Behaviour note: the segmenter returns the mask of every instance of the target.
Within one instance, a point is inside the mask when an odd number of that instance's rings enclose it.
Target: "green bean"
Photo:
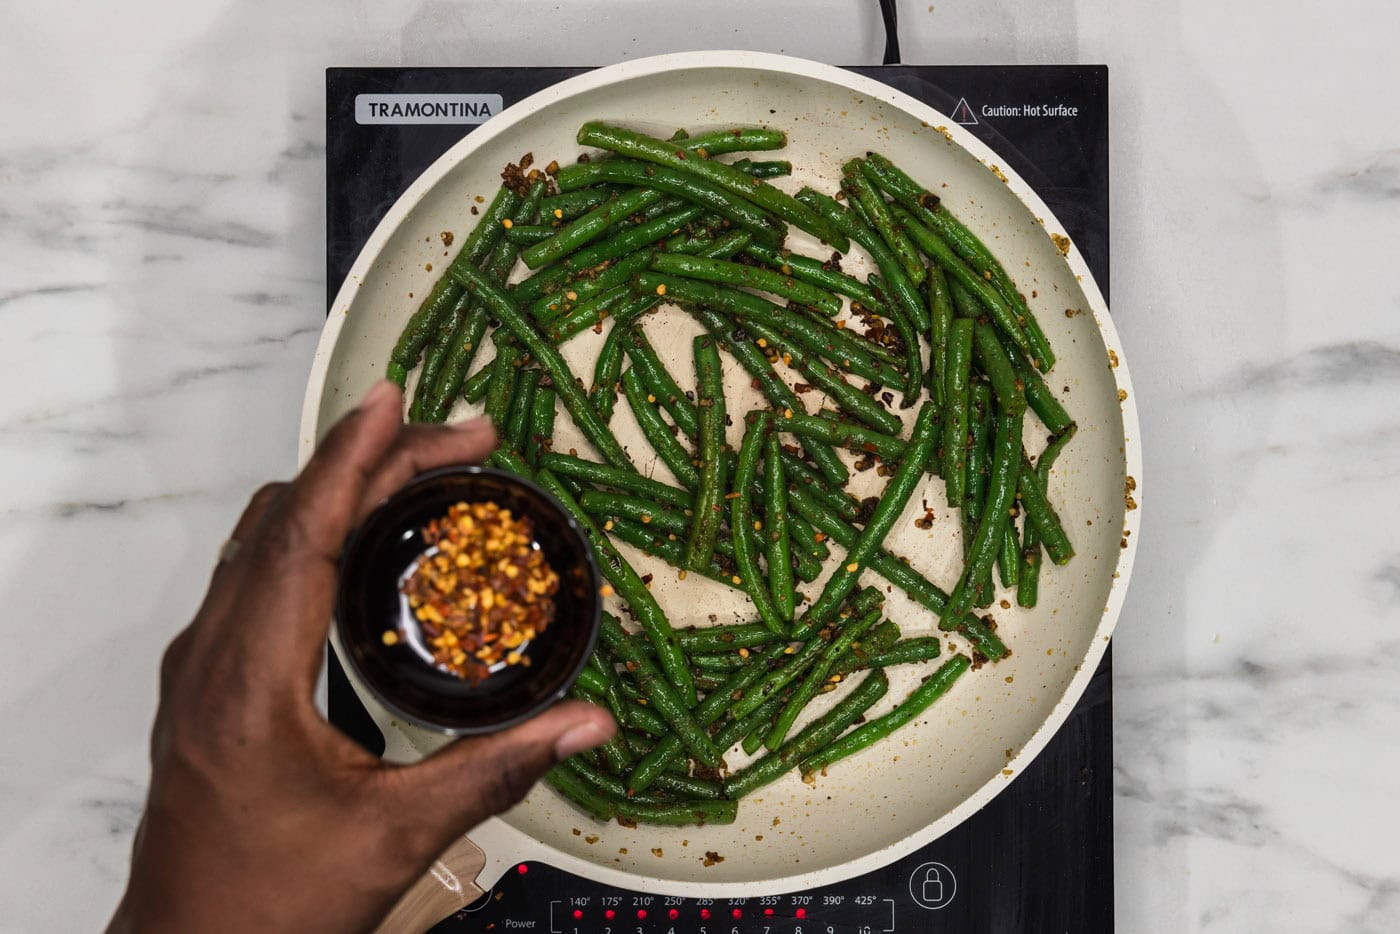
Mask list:
[[[917,250],[907,236],[898,228],[882,195],[875,189],[870,168],[863,160],[854,159],[844,165],[845,183],[855,195],[874,229],[895,257],[913,285],[918,286],[925,280],[925,269]]]
[[[927,288],[929,297],[931,361],[929,375],[929,390],[935,401],[941,406],[946,405],[946,377],[949,329],[954,315],[949,287],[946,276],[941,267],[936,264],[928,268]]]
[[[969,437],[966,472],[967,476],[966,494],[961,509],[962,548],[964,561],[968,558],[977,527],[981,520],[990,468],[990,451],[995,425],[990,386],[982,379],[973,380],[969,393]],[[974,581],[975,605],[986,606],[992,596],[989,578]]]
[[[881,459],[891,462],[900,458],[906,449],[906,442],[900,438],[881,433],[865,425],[847,421],[832,421],[822,417],[803,414],[796,414],[780,419],[777,424],[780,431],[818,440],[830,445],[840,446],[856,452],[877,454]]]
[[[699,419],[699,442],[698,446],[700,478],[695,499],[694,513],[685,555],[685,567],[697,571],[706,566],[713,556],[721,519],[721,503],[725,489],[725,464],[722,457],[725,441],[726,408],[722,383],[722,365],[715,337],[707,333],[694,337],[693,350],[698,386],[697,404]]]
[[[1042,548],[1038,534],[1033,523],[1026,521],[1024,530],[1022,558],[1019,584],[1017,590],[1017,603],[1024,607],[1034,607],[1038,600],[1038,584]],[[1036,475],[1042,486],[1048,489],[1050,471],[1056,458],[1075,432],[1075,426],[1072,422],[1063,432],[1053,436],[1037,459],[1035,467]]]
[[[619,597],[627,603],[653,645],[666,676],[687,704],[693,703],[695,692],[687,661],[675,640],[675,633],[660,606],[632,567],[610,542],[605,534],[580,506],[566,487],[545,467],[533,473],[533,478],[555,496],[586,533],[595,550],[600,571],[613,586]],[[498,448],[489,458],[493,464],[530,479],[532,472],[522,459],[510,452]],[[547,460],[553,455],[546,455],[541,461]]]
[[[481,263],[495,246],[501,235],[503,221],[511,216],[519,205],[521,198],[508,188],[502,187],[496,194],[477,225],[470,231],[448,270],[434,285],[417,310],[410,318],[390,353],[386,376],[403,387],[408,370],[416,363],[422,351],[461,295],[462,288],[451,275],[451,270],[457,266],[474,267]]]
[[[986,308],[978,298],[958,281],[950,283],[950,291],[953,301],[956,316],[977,320],[983,317],[986,313]]]
[[[699,628],[682,629],[677,632],[677,639],[683,650],[689,654],[737,650],[741,648],[751,648],[772,643],[778,638],[760,622],[742,624],[722,625]]]
[[[1029,406],[1052,435],[1058,435],[1073,426],[1073,419],[1055,395],[1039,372],[1019,354],[1012,354],[1011,359],[1017,379],[1023,384],[1025,397]]]
[[[694,440],[699,438],[699,414],[696,406],[683,392],[660,359],[644,333],[641,329],[633,329],[626,347],[627,352],[642,381],[656,398],[657,402],[669,412],[679,429]]]
[[[540,457],[549,450],[552,438],[556,411],[556,394],[551,384],[542,378],[536,391],[530,419],[530,428],[525,453],[525,460],[533,467],[538,466]]]
[[[462,398],[468,402],[474,404],[482,401],[489,389],[495,370],[495,363],[494,359],[472,376],[464,381],[462,388]]]
[[[491,420],[498,433],[503,433],[510,409],[515,383],[516,371],[521,362],[517,356],[518,349],[506,331],[496,331],[492,336],[497,352],[492,364],[492,374],[485,398],[485,413]]]
[[[673,435],[671,428],[661,417],[657,407],[648,400],[649,393],[635,367],[625,370],[622,376],[624,393],[644,436],[679,484],[693,491],[700,483],[700,474],[694,465],[690,454]]]
[[[768,436],[772,429],[772,415],[763,411],[749,413],[748,424],[739,452],[734,483],[736,494],[730,501],[730,525],[737,572],[761,620],[776,634],[785,634],[788,628],[762,574],[750,535],[753,521],[752,489],[758,468],[758,463]]]
[[[997,293],[1014,308],[1013,316],[1019,320],[1033,349],[1032,356],[1042,371],[1047,371],[1053,366],[1054,356],[1042,329],[1013,281],[991,251],[935,197],[882,156],[870,152],[867,159],[878,184],[916,215],[977,273],[980,281],[982,274],[989,274]]]
[[[765,342],[769,350],[781,355],[783,359],[802,373],[806,382],[816,387],[833,400],[846,412],[885,434],[900,434],[904,427],[898,416],[884,408],[871,396],[847,382],[838,371],[827,367],[822,361],[809,358],[805,350],[776,329],[757,321],[746,321],[743,327],[754,339]]]
[[[474,304],[471,296],[460,292],[456,301],[446,315],[424,350],[418,378],[407,413],[407,420],[414,423],[426,421],[424,410],[430,406],[429,398],[433,397],[440,373],[451,355],[454,344],[454,336],[467,322]]]
[[[732,694],[746,690],[764,674],[766,668],[759,664],[753,664],[734,673],[721,688],[710,694],[694,708],[693,717],[702,728],[709,728],[726,713]],[[668,763],[677,759],[684,748],[679,736],[669,734],[661,738],[652,752],[644,756],[628,779],[628,787],[634,791],[643,791],[665,770]],[[771,660],[779,656],[785,646],[777,645],[766,650],[764,657]],[[716,746],[721,752],[732,745],[732,741],[726,743],[722,734],[717,739]]]
[[[608,201],[559,229],[549,240],[534,244],[522,251],[521,258],[529,269],[538,269],[548,263],[560,260],[577,249],[600,236],[616,222],[661,199],[662,192],[653,188],[638,188],[625,191],[615,199]]]
[[[628,325],[615,323],[605,339],[595,361],[593,383],[589,398],[600,419],[605,423],[610,421],[616,402],[616,392],[620,379],[627,333],[630,329]]]
[[[587,667],[580,674],[576,682],[578,686],[587,692],[601,697],[605,695],[609,686],[607,677],[604,673],[593,667]]]
[[[689,492],[624,469],[616,468],[560,452],[542,454],[540,466],[552,472],[586,482],[614,488],[682,508],[690,508],[693,504],[693,497]]]
[[[540,371],[534,368],[521,368],[517,371],[515,385],[502,442],[512,450],[523,455],[528,437],[530,422]]]
[[[750,232],[756,240],[776,245],[781,243],[786,233],[784,225],[766,211],[741,199],[737,199],[719,187],[684,171],[627,159],[613,159],[563,168],[555,179],[563,190],[604,181],[639,186],[679,196],[702,206]]]
[[[546,224],[517,224],[513,223],[511,227],[504,230],[504,238],[509,242],[516,245],[532,245],[549,239],[557,233],[556,228]]]
[[[880,239],[878,235],[857,216],[843,208],[837,201],[810,188],[802,188],[796,199],[810,207],[865,249],[890,285],[890,301],[901,303],[910,319],[922,329],[929,327],[926,315],[913,282],[906,273],[899,261]]]
[[[476,303],[462,318],[451,336],[448,353],[421,413],[422,421],[441,423],[445,420],[461,390],[467,374],[484,339],[490,322],[489,312],[482,306]],[[426,377],[426,368],[419,382],[420,389]]]
[[[948,506],[960,506],[966,494],[967,484],[967,472],[966,468],[969,421],[969,407],[968,398],[973,339],[973,322],[959,317],[952,322],[949,329],[949,348],[947,362],[942,445],[942,474],[946,488]]]
[[[904,226],[906,231],[923,252],[941,266],[953,281],[973,294],[983,306],[1002,334],[1024,353],[1032,354],[1027,335],[1014,308],[997,290],[957,257],[943,240],[906,210],[896,204],[894,211],[895,216]]]
[[[816,621],[828,620],[854,588],[860,574],[881,549],[884,540],[902,513],[922,475],[928,460],[934,449],[936,436],[936,407],[930,402],[925,402],[919,411],[908,446],[900,463],[854,547],[827,581],[820,596],[804,615]]]
[[[755,178],[765,179],[792,175],[792,165],[790,161],[779,160],[756,161],[748,159],[739,159],[732,164],[735,168]]]
[[[729,165],[701,159],[687,158],[671,143],[591,120],[580,128],[576,139],[580,145],[590,145],[692,174],[759,206],[843,252],[849,250],[849,241],[820,216],[785,193],[761,180],[749,176]]]
[[[744,249],[746,253],[783,274],[811,284],[825,290],[850,297],[872,311],[878,310],[881,306],[873,291],[862,282],[835,269],[830,269],[820,260],[759,244],[751,244]]]
[[[440,336],[425,355],[418,382],[409,412],[409,421],[443,422],[446,418],[489,322],[489,314],[468,292],[462,291]],[[518,249],[513,243],[500,243],[485,264],[486,274],[498,282],[504,282],[517,261]],[[513,222],[524,223],[534,218],[546,184],[541,180],[533,185],[512,216]]]
[[[737,718],[749,715],[762,704],[783,692],[790,684],[805,673],[821,656],[828,642],[820,638],[811,638],[790,656],[784,665],[769,672],[755,685],[731,705],[731,715]]]
[[[748,659],[737,654],[719,655],[697,655],[691,654],[689,658],[693,668],[699,670],[732,672],[744,667],[749,664]]]
[[[765,559],[769,591],[781,621],[786,624],[791,622],[795,613],[795,596],[790,539],[790,518],[788,514],[786,475],[782,465],[780,440],[776,432],[771,430],[766,434],[764,452],[764,485],[766,489],[764,507],[763,536],[765,540]]]
[[[663,773],[654,783],[659,791],[672,793],[693,800],[711,800],[718,801],[725,798],[720,781],[684,775],[675,775]]]
[[[528,350],[550,377],[563,404],[582,432],[610,464],[623,468],[634,468],[630,458],[598,416],[557,348],[543,337],[525,317],[506,294],[476,271],[468,269],[463,274],[469,289],[478,292],[496,317]]]
[[[753,151],[766,151],[784,148],[787,142],[786,132],[762,127],[735,127],[690,136],[676,143],[676,147],[688,153],[696,153],[703,148],[702,159],[727,153]]]
[[[688,224],[700,217],[704,211],[704,207],[693,205],[684,205],[635,225],[626,225],[624,230],[609,239],[582,249],[562,260],[564,265],[574,271],[589,269],[605,261],[629,254],[679,232]]]
[[[872,559],[871,569],[905,592],[911,599],[943,617],[949,600],[947,594],[912,568],[902,559],[882,550]],[[853,549],[861,536],[859,530],[843,521],[812,495],[811,487],[790,486],[791,502],[798,513],[816,526],[834,542],[842,547]],[[1008,651],[999,638],[976,616],[969,613],[956,623],[957,630],[971,641],[984,656],[993,660],[1003,657]]]
[[[897,642],[886,648],[880,648],[861,656],[851,653],[839,660],[833,668],[833,673],[843,675],[856,670],[867,668],[885,668],[897,665],[923,662],[937,657],[941,654],[942,646],[941,640],[934,636],[912,638]]]
[[[632,545],[645,553],[661,559],[684,573],[690,573],[683,564],[684,545],[673,535],[667,534],[661,528],[639,523],[618,516],[609,516],[604,523],[609,534],[619,540]],[[698,572],[702,576],[742,592],[743,590],[732,571],[713,561]],[[722,542],[723,546],[728,547],[728,542]],[[586,490],[581,496],[589,495]]]
[[[775,780],[799,763],[827,746],[867,710],[882,698],[888,690],[888,679],[882,670],[874,670],[868,674],[856,688],[824,715],[810,724],[776,752],[772,752],[726,779],[723,784],[725,794],[736,799],[761,786]]]
[[[857,521],[861,514],[861,503],[841,488],[830,486],[819,473],[806,463],[784,450],[782,457],[785,470],[792,478],[790,485],[799,484],[805,488],[815,500],[819,501],[843,520]]]
[[[923,712],[945,693],[970,666],[971,662],[965,655],[957,654],[947,661],[934,674],[908,695],[900,705],[888,713],[865,723],[831,743],[801,763],[801,770],[805,774],[821,771],[837,761],[864,749],[885,738]]]
[[[1013,588],[1018,587],[1021,546],[1013,518],[1007,524],[999,550],[996,562],[1002,587]]]
[[[842,628],[839,634],[826,646],[816,664],[809,670],[779,713],[766,736],[764,743],[769,749],[775,751],[780,748],[801,712],[822,687],[827,684],[835,661],[845,652],[881,618],[881,611],[877,609]]]
[[[575,312],[591,303],[600,296],[628,283],[635,274],[645,268],[651,254],[651,250],[643,250],[606,262],[595,270],[585,270],[576,278],[568,279],[560,288],[533,301],[528,308],[528,316],[546,328],[558,344],[565,341],[554,330],[562,327],[566,321],[572,322]],[[590,321],[589,326],[596,322]]]
[[[911,407],[924,382],[922,366],[921,344],[915,322],[909,318],[902,307],[902,302],[886,302],[886,315],[894,327],[905,353],[905,379],[901,387],[901,391],[905,398],[902,407]],[[889,288],[883,279],[873,273],[869,278],[871,287],[880,295],[888,294]]]
[[[571,220],[602,204],[617,194],[619,190],[613,186],[601,186],[552,195],[544,198],[540,206],[542,216],[550,221],[561,220]]]
[[[581,506],[592,516],[602,519],[621,518],[651,526],[657,531],[668,534],[676,534],[677,530],[686,531],[689,526],[688,510],[683,510],[638,497],[598,490],[585,490],[578,499]]]
[[[992,325],[978,323],[974,329],[974,357],[984,373],[988,376],[1000,407],[1004,411],[1024,411],[1027,403],[1024,390],[1012,366],[1011,360]]]
[[[829,315],[838,314],[843,306],[841,300],[831,293],[765,268],[720,260],[713,260],[681,254],[661,253],[652,258],[651,268],[662,274],[673,274],[711,282],[768,292],[801,304],[810,306]]]
[[[670,725],[692,757],[710,767],[718,767],[721,755],[688,710],[695,701],[677,693],[669,676],[664,676],[647,655],[632,643],[616,618],[604,612],[599,636],[611,653],[625,663],[636,678],[649,702],[648,706],[660,715]],[[694,684],[687,669],[686,683]],[[661,652],[654,639],[652,644]],[[683,659],[678,649],[675,653]]]
[[[844,676],[864,667],[882,667],[868,665],[868,660],[890,649],[899,641],[901,634],[899,627],[891,621],[885,620],[872,627],[867,633],[834,661],[831,673]]]
[[[953,629],[972,604],[975,597],[974,585],[990,568],[998,552],[1014,499],[1020,465],[1023,412],[1002,412],[997,418],[996,436],[993,443],[993,457],[986,504],[963,570],[949,600],[944,614],[940,621],[940,628],[947,630]]]
[[[764,354],[743,336],[731,327],[731,323],[709,308],[703,307],[691,310],[695,318],[717,339],[722,341],[730,353],[759,384],[761,391],[779,413],[805,413],[805,405],[797,395],[775,372]],[[830,446],[813,445],[806,448],[807,452],[825,477],[835,483],[845,483],[850,474]]]
[[[1037,537],[1054,563],[1064,565],[1074,556],[1074,549],[1053,507],[1048,500],[1045,486],[1041,482],[1026,456],[1022,451],[1020,473],[1016,485],[1016,490],[1028,524],[1035,527]]]
[[[634,822],[663,825],[732,824],[737,816],[737,802],[729,799],[711,800],[695,800],[672,803],[637,803],[629,799],[612,800],[591,789],[579,776],[572,762],[565,762],[546,773],[545,780],[551,787],[586,813],[602,821],[620,818]]]
[[[636,284],[640,292],[665,294],[670,301],[700,306],[744,321],[757,320],[779,328],[812,351],[866,378],[882,382],[899,382],[903,376],[889,362],[876,356],[883,348],[823,322],[787,310],[751,293],[719,287],[699,280],[644,272],[637,277]]]

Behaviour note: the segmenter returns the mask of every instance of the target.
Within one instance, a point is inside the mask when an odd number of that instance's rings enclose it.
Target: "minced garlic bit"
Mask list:
[[[656,294],[664,296],[667,290],[665,283],[657,284],[656,290]]]
[[[557,219],[562,219],[563,215],[562,209],[556,208],[553,212],[553,216]]]
[[[856,562],[850,562],[845,568],[848,573],[855,573],[859,568],[859,564]]]
[[[527,517],[516,518],[509,510],[491,502],[456,503],[443,518],[433,520],[422,532],[425,541],[437,549],[423,554],[401,587],[439,667],[475,684],[484,679],[496,663],[529,665],[530,659],[517,650],[552,624],[560,579],[534,544],[533,526]],[[395,644],[398,633],[385,633],[385,644]]]
[[[513,226],[513,222],[510,218],[506,218],[502,220],[502,224],[505,229],[511,229]]]

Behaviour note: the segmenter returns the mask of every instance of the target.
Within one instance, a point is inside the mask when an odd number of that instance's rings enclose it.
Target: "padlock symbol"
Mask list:
[[[938,904],[942,902],[944,893],[943,881],[938,866],[932,866],[927,869],[922,884],[922,900],[929,904]]]

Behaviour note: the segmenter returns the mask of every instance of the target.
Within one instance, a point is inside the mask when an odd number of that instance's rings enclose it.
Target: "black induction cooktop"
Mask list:
[[[539,863],[523,864],[504,876],[486,897],[439,925],[439,932],[524,930],[552,934],[817,934],[938,931],[1097,932],[1113,928],[1111,655],[1107,653],[1074,711],[1044,751],[993,801],[954,830],[903,859],[856,879],[806,892],[713,900],[639,893],[607,886]],[[327,306],[376,224],[408,185],[445,150],[502,108],[588,68],[339,68],[327,70]],[[888,66],[851,68],[934,106],[984,141],[1044,199],[1078,247],[1108,298],[1108,73],[1103,66]],[[333,723],[377,753],[383,743],[331,654],[328,705]]]

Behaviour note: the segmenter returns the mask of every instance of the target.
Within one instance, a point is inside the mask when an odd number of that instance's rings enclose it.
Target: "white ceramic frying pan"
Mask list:
[[[772,894],[832,883],[882,866],[949,831],[1006,787],[1049,740],[1079,698],[1106,647],[1126,592],[1141,511],[1125,507],[1125,483],[1141,480],[1138,422],[1125,357],[1103,300],[1080,256],[1043,202],[986,147],[941,113],[874,80],[810,61],[750,52],[700,52],[656,57],[603,68],[551,87],[490,120],[437,160],[399,199],[369,239],[336,298],[314,359],[301,422],[300,457],[304,463],[319,437],[379,378],[401,325],[447,263],[440,231],[463,237],[474,221],[468,206],[494,193],[502,166],[532,151],[538,164],[575,159],[577,126],[597,118],[657,134],[759,123],[787,130],[794,175],[775,183],[792,192],[805,183],[834,193],[843,161],[871,149],[882,152],[935,192],[989,245],[1024,291],[1060,357],[1049,381],[1078,422],[1079,432],[1055,466],[1051,493],[1078,552],[1071,564],[1043,570],[1038,608],[993,609],[1012,657],[968,674],[926,714],[884,743],[837,765],[809,786],[793,773],[744,800],[734,825],[678,828],[628,827],[593,822],[541,785],[520,805],[471,834],[486,856],[478,884],[485,889],[519,860],[537,859],[610,885],[693,897]],[[887,544],[949,590],[961,564],[958,523],[936,478],[927,480]],[[752,618],[746,598],[709,581],[679,580],[666,566],[624,548],[642,570],[655,572],[654,592],[677,627]],[[678,378],[690,379],[692,321],[672,307],[644,320],[646,331]],[[361,698],[386,734],[390,757],[407,761],[432,751],[442,739],[395,721],[357,684]],[[937,633],[936,619],[895,591],[886,608],[907,635]],[[651,458],[625,404],[619,404],[612,425],[645,470],[666,471]],[[736,364],[726,357],[729,409],[737,414],[763,404]],[[565,348],[576,373],[589,377],[600,337],[587,333]],[[892,668],[891,689],[875,714],[899,701],[928,669]],[[589,448],[565,415],[560,417],[556,448]],[[1037,452],[1044,434],[1033,417],[1027,420],[1027,447]],[[825,255],[811,239],[795,234],[789,245],[812,255]],[[914,526],[925,499],[937,518],[928,531]],[[856,475],[872,494],[884,483],[871,472]],[[827,695],[814,706],[820,712],[839,695]],[[966,649],[950,636],[949,649]]]

